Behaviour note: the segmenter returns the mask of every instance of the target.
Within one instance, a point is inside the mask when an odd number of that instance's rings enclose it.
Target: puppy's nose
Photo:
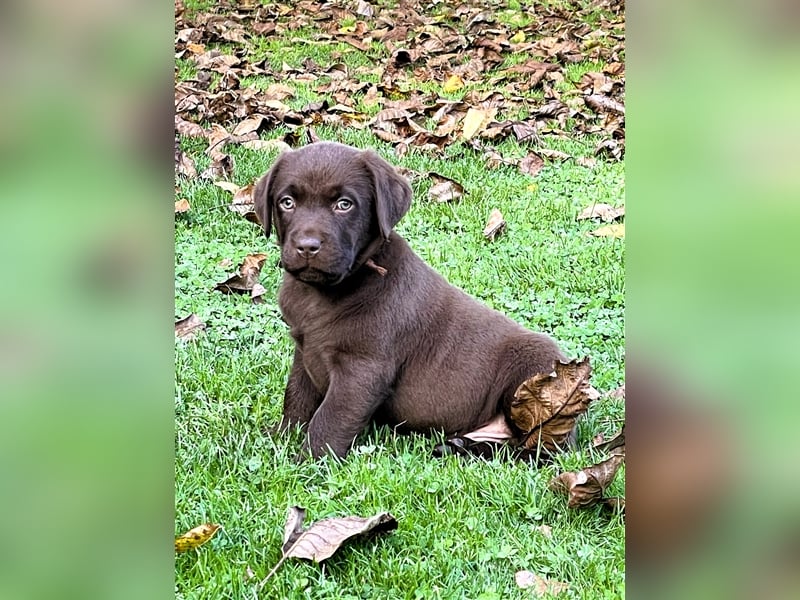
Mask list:
[[[321,244],[321,240],[311,237],[305,237],[298,240],[296,246],[297,251],[303,258],[309,258],[316,255],[320,250]]]

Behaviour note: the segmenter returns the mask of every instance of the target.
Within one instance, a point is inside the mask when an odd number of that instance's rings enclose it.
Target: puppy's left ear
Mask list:
[[[271,193],[270,184],[278,168],[281,157],[280,155],[271,168],[260,178],[256,184],[253,192],[254,206],[254,210],[263,228],[267,239],[270,235],[273,223],[273,218],[274,200]],[[275,231],[279,241],[282,237],[277,221],[275,223]]]
[[[272,204],[269,194],[269,186],[272,170],[270,170],[259,179],[253,191],[254,206],[254,210],[264,230],[266,237],[269,237],[271,231],[272,213]]]
[[[393,228],[400,220],[410,207],[412,196],[412,190],[406,179],[398,174],[392,166],[373,151],[365,151],[364,158],[366,166],[371,173],[374,182],[375,206],[380,233],[387,240]]]

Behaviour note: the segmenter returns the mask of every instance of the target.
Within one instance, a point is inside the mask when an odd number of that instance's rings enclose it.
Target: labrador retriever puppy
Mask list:
[[[285,271],[278,302],[295,343],[294,359],[285,392],[282,426],[307,425],[307,451],[316,458],[328,451],[344,457],[357,435],[373,420],[415,431],[438,430],[479,440],[503,440],[518,434],[506,413],[518,385],[535,374],[552,371],[554,362],[565,358],[550,337],[530,331],[450,285],[411,250],[407,242],[392,229],[411,206],[412,192],[408,182],[377,154],[330,142],[319,142],[282,154],[256,185],[254,195],[256,211],[268,237],[274,229],[280,249],[280,262]]]

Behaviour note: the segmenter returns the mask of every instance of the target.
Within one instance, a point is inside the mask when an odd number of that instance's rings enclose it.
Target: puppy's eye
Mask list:
[[[340,198],[337,202],[335,206],[336,210],[341,212],[345,212],[350,210],[353,206],[353,202],[346,198]]]
[[[288,196],[283,196],[279,201],[279,207],[284,210],[291,210],[295,207],[295,203],[293,199]]]

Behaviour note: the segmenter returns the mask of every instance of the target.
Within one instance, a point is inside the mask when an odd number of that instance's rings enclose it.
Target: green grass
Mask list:
[[[260,229],[227,209],[231,195],[205,180],[179,181],[176,197],[189,199],[192,211],[175,218],[175,317],[197,313],[209,327],[195,342],[176,342],[175,533],[207,521],[224,527],[204,548],[176,556],[176,598],[453,599],[483,600],[532,598],[531,592],[517,589],[513,574],[523,568],[571,585],[563,597],[590,600],[624,598],[624,522],[596,508],[574,510],[566,508],[566,498],[547,489],[548,480],[560,471],[581,468],[604,458],[589,449],[593,435],[616,433],[625,417],[622,402],[602,397],[579,423],[579,449],[560,456],[554,465],[538,469],[508,460],[433,459],[430,452],[440,436],[397,435],[389,428],[372,428],[356,440],[355,450],[345,459],[296,464],[300,436],[271,434],[280,417],[283,390],[291,362],[292,344],[275,302],[280,278],[277,247]],[[317,127],[318,136],[376,150],[393,163],[422,172],[435,171],[459,180],[468,192],[459,204],[437,204],[426,200],[430,184],[424,177],[415,181],[413,207],[396,228],[419,254],[455,285],[530,328],[552,334],[570,357],[590,356],[595,387],[606,393],[624,382],[624,241],[587,235],[598,224],[574,219],[580,210],[593,202],[624,203],[624,165],[600,159],[592,170],[571,161],[549,162],[534,179],[509,166],[489,171],[478,155],[455,143],[442,158],[412,150],[400,160],[367,130]],[[322,565],[288,559],[257,596],[255,586],[279,560],[286,508],[295,504],[308,508],[307,520],[390,511],[400,522],[395,533],[346,546]],[[268,291],[263,304],[253,305],[247,297],[223,295],[212,290],[251,251],[269,254],[260,279]],[[368,66],[363,56],[339,46],[299,45],[275,38],[258,48],[293,65],[308,57],[322,64],[342,60],[352,70]],[[276,155],[228,145],[236,163],[233,182],[246,185],[268,169]],[[542,136],[542,145],[577,157],[592,155],[597,138]],[[508,224],[506,234],[489,243],[481,233],[493,207],[501,210]],[[208,166],[203,140],[181,139],[181,147],[197,161],[198,172]],[[297,85],[298,96],[286,102],[295,108],[325,98],[310,85]],[[531,149],[509,140],[498,146],[504,156],[522,157]],[[607,494],[624,496],[624,468]],[[177,79],[193,75],[192,64],[179,61]],[[281,137],[287,131],[280,128],[262,134],[265,139]],[[573,66],[575,79],[596,65]],[[536,529],[542,524],[552,527],[552,539]],[[246,81],[266,88],[272,80]],[[234,267],[219,266],[223,259],[233,260]]]
[[[195,343],[176,343],[176,533],[210,520],[225,527],[206,548],[176,557],[176,590],[179,598],[252,597],[255,582],[243,580],[248,566],[261,579],[278,560],[286,506],[297,504],[308,508],[308,519],[389,511],[399,519],[399,530],[386,537],[345,548],[323,566],[288,560],[262,591],[265,598],[525,598],[514,584],[514,573],[524,568],[572,585],[567,598],[621,598],[624,590],[624,527],[620,518],[605,516],[599,509],[567,510],[564,499],[545,486],[559,466],[537,469],[507,461],[435,460],[429,457],[436,438],[397,436],[389,428],[374,429],[357,440],[357,450],[343,461],[296,465],[293,459],[300,440],[267,433],[277,423],[293,346],[274,302],[279,280],[277,249],[257,228],[226,209],[229,194],[212,185],[195,181],[184,185],[181,194],[192,202],[192,211],[176,222],[176,317],[196,311],[210,327]],[[460,180],[469,192],[459,204],[432,204],[425,199],[429,182],[414,183],[415,203],[398,228],[420,255],[456,285],[531,328],[552,333],[570,356],[590,356],[594,366],[593,385],[605,392],[624,382],[623,247],[621,241],[587,236],[594,224],[574,221],[579,210],[591,202],[621,203],[624,190],[621,164],[601,163],[592,171],[569,162],[550,164],[534,179],[507,168],[488,172],[474,156],[454,154],[448,161],[413,153],[396,163],[421,171],[435,170]],[[226,257],[236,262],[255,250],[270,254],[260,279],[270,292],[264,305],[252,305],[246,297],[224,296],[211,289],[231,271],[217,264]],[[560,458],[563,469],[579,468],[599,459],[586,449],[596,433],[611,434],[620,428],[624,408],[616,401],[604,399],[594,404],[579,428],[581,449]],[[267,169],[274,156],[234,147],[238,183],[246,184]],[[320,136],[376,149],[391,158],[390,149],[363,132],[322,129]],[[496,207],[504,213],[509,231],[492,244],[480,234],[490,211]],[[535,528],[542,523],[553,528],[553,539],[544,538]],[[622,473],[609,493],[624,495]]]

